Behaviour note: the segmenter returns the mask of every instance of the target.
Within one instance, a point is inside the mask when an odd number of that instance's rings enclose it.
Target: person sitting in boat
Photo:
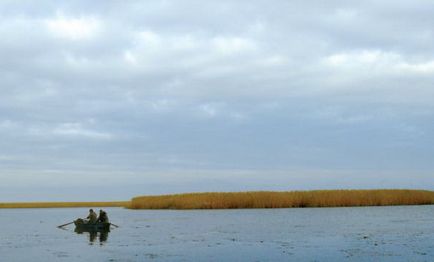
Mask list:
[[[90,223],[93,224],[97,222],[97,214],[92,210],[94,209],[90,209],[89,211],[89,215],[87,216],[88,222],[86,223]]]
[[[109,220],[106,212],[102,210],[99,211],[99,216],[97,220],[97,222],[108,223],[109,223]]]

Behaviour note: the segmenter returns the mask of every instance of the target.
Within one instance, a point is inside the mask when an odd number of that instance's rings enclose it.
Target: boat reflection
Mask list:
[[[76,227],[74,231],[75,232],[78,234],[88,234],[89,238],[89,244],[91,244],[91,245],[95,243],[98,238],[100,245],[102,245],[106,242],[107,242],[110,231],[109,229],[91,230],[93,229],[84,229],[77,227]]]

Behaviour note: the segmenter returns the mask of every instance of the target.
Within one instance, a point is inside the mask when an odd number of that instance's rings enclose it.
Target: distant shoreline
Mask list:
[[[377,189],[375,190],[323,190],[301,191],[264,191],[191,193],[167,195],[159,195],[134,197],[131,201],[86,202],[18,202],[0,203],[0,208],[66,208],[89,207],[122,207],[132,209],[237,209],[260,208],[292,208],[315,207],[342,207],[375,206],[414,205],[430,205],[434,204],[434,191],[424,190],[388,189]]]
[[[91,207],[126,207],[131,201],[112,201],[110,202],[14,202],[0,203],[0,209],[3,208],[68,208]]]

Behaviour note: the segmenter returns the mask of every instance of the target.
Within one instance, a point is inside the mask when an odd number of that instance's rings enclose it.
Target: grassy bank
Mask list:
[[[434,204],[434,191],[416,190],[319,190],[315,191],[272,192],[265,191],[253,192],[219,193],[197,193],[155,196],[142,196],[133,198],[127,207],[133,209],[222,209],[245,208],[279,208],[302,207],[338,207],[361,206],[413,205],[421,205]]]
[[[27,202],[5,203],[0,203],[0,208],[62,208],[85,207],[124,207],[128,205],[130,201],[117,201],[113,202]]]

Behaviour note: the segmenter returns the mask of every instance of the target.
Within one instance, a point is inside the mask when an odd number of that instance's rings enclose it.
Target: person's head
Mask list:
[[[89,212],[92,213],[94,212],[93,209],[90,209]]]
[[[100,214],[104,213],[104,212],[101,208],[99,211]]]

